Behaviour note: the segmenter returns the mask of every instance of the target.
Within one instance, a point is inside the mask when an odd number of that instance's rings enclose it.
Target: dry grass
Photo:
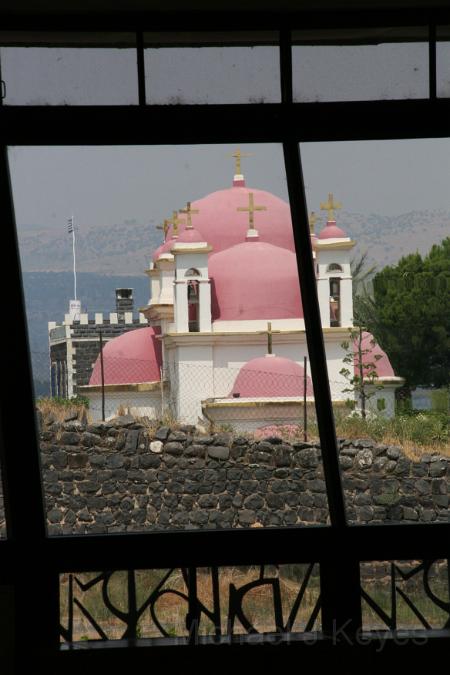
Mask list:
[[[76,414],[78,420],[85,420],[90,421],[89,409],[83,404],[72,404],[67,401],[63,402],[57,399],[47,398],[42,398],[36,401],[36,407],[42,414],[45,421],[52,421],[62,423],[69,417]]]

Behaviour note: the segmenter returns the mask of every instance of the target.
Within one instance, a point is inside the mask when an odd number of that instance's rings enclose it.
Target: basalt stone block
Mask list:
[[[175,441],[168,441],[164,446],[164,453],[175,456],[181,456],[183,453],[184,447],[182,443]]]
[[[121,415],[123,416],[118,416],[108,422],[108,426],[119,428],[123,427],[127,427],[134,424],[135,420],[133,416],[131,415]]]
[[[189,515],[189,520],[192,524],[200,526],[208,524],[209,517],[208,512],[199,509],[192,511]]]
[[[171,442],[177,442],[182,443],[186,441],[187,439],[187,434],[182,431],[174,430],[172,431],[171,431],[168,437],[168,441]]]
[[[126,439],[124,449],[124,453],[129,454],[134,453],[137,449],[138,444],[140,435],[140,430],[129,429],[126,435]]]
[[[124,457],[118,454],[112,454],[114,455],[109,455],[106,460],[106,467],[110,469],[119,469],[123,467],[125,463]]]
[[[439,477],[444,476],[447,472],[447,464],[442,461],[432,461],[429,466],[430,476],[434,478],[435,477]]]
[[[261,495],[257,494],[254,494],[249,496],[244,499],[244,508],[251,510],[257,510],[263,508],[265,503]]]
[[[76,521],[76,516],[74,511],[70,509],[64,514],[64,523],[68,525],[73,525]]]
[[[77,486],[80,493],[83,494],[94,494],[99,489],[99,485],[98,484],[94,482],[89,480],[87,480],[79,482]]]
[[[353,465],[353,461],[352,457],[346,456],[340,456],[340,465],[342,469],[342,470],[346,470],[350,469]]]
[[[102,438],[100,435],[87,432],[85,432],[81,435],[80,444],[81,445],[85,447],[92,447],[101,443]]]
[[[72,445],[78,445],[80,441],[80,434],[75,432],[69,432],[67,431],[62,433],[61,438],[61,444],[74,446]]]
[[[397,460],[397,465],[394,471],[395,474],[399,476],[407,476],[410,474],[411,466],[411,461],[405,457],[400,457],[398,461]]]
[[[87,465],[88,461],[88,454],[81,452],[74,454],[68,454],[68,463],[69,469],[78,469],[83,468]],[[72,474],[71,479],[76,477]]]
[[[208,447],[208,456],[213,459],[222,460],[228,460],[230,455],[230,451],[229,447],[218,445],[213,445]]]
[[[156,469],[160,467],[161,461],[160,457],[156,455],[149,454],[147,455],[140,455],[139,460],[139,466],[143,469]]]
[[[302,467],[311,469],[316,468],[319,464],[319,453],[317,449],[313,448],[307,448],[309,449],[302,450],[297,453],[295,459],[296,463],[300,464]]]
[[[50,510],[47,514],[47,518],[50,523],[59,523],[63,521],[63,514],[61,510],[55,508]]]
[[[387,449],[386,454],[389,460],[398,460],[401,454],[401,449],[395,446],[389,446]]]
[[[91,466],[96,467],[104,467],[106,463],[106,457],[103,455],[98,454],[97,454],[90,455],[89,460]]]
[[[373,462],[373,455],[371,449],[363,449],[358,452],[355,459],[356,466],[362,470],[367,471],[372,466]]]
[[[238,520],[239,524],[243,526],[247,526],[251,525],[256,522],[256,515],[254,511],[248,509],[244,509],[238,513]]]
[[[209,445],[213,443],[214,439],[214,437],[209,435],[202,435],[198,436],[194,436],[192,440],[193,444],[200,445]]]
[[[283,522],[287,525],[293,525],[297,523],[298,519],[298,515],[296,511],[292,509],[289,509],[283,513]]]
[[[63,429],[68,432],[81,432],[85,430],[85,425],[78,421],[71,421],[73,422],[64,423],[62,426]]]
[[[222,432],[214,434],[213,446],[224,446],[228,448],[230,447],[233,441],[233,436],[231,433],[227,432]]]
[[[88,523],[93,522],[94,518],[92,514],[86,509],[88,508],[85,508],[78,512],[77,517],[78,521],[82,523]]]
[[[52,454],[51,459],[51,464],[57,469],[64,469],[67,465],[68,461],[66,452],[62,451],[57,451]]]
[[[208,509],[217,508],[218,502],[218,498],[214,496],[205,494],[206,495],[201,495],[198,500],[198,503],[201,508],[206,508]]]

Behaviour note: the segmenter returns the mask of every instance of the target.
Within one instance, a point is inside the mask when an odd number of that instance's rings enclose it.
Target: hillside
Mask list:
[[[357,242],[355,257],[367,249],[369,254],[368,262],[376,263],[378,268],[395,263],[402,256],[417,250],[421,253],[427,252],[433,243],[439,243],[450,231],[450,212],[441,211],[415,211],[392,217],[375,214],[365,215],[345,211],[338,214],[338,222]],[[162,240],[162,233],[149,225],[139,225],[133,221],[125,224],[102,227],[81,227],[77,239],[77,267],[79,271],[107,275],[141,275],[148,266],[151,253]],[[23,269],[28,272],[63,272],[72,269],[71,239],[64,231],[28,226],[19,228],[19,239]]]

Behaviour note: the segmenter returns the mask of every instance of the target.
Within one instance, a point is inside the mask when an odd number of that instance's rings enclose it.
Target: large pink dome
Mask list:
[[[159,381],[162,362],[161,343],[156,337],[157,333],[153,327],[146,327],[127,332],[106,343],[103,349],[104,378],[105,384],[128,384]],[[100,356],[98,356],[89,382],[90,385],[101,385],[101,367]]]
[[[303,312],[300,293],[296,255],[290,251],[258,240],[240,243],[224,251],[211,255],[208,267],[212,288],[212,320],[237,320],[303,318]]]
[[[375,340],[371,333],[364,331],[362,334],[361,348],[363,365],[373,364],[378,377],[395,377],[394,371],[387,355],[377,343],[373,344]],[[358,356],[359,348],[359,338],[357,337],[354,341],[353,345],[355,354],[355,360],[354,371],[355,375],[359,376],[359,360]],[[369,373],[369,369],[363,370],[366,377]]]
[[[299,397],[304,396],[304,369],[295,362],[287,358],[270,355],[252,359],[242,367],[236,379],[230,396],[248,398]],[[313,390],[311,378],[307,376],[306,396],[313,396]]]
[[[249,201],[248,194],[252,192],[255,206],[266,206],[266,211],[256,211],[254,215],[254,225],[259,232],[263,240],[280,247],[295,251],[290,210],[289,204],[267,191],[235,185],[233,187],[214,192],[191,203],[192,209],[198,209],[199,213],[192,216],[193,226],[201,232],[205,241],[212,246],[214,252],[219,252],[244,241],[249,224],[249,213],[244,211],[237,211],[237,207],[248,207]]]

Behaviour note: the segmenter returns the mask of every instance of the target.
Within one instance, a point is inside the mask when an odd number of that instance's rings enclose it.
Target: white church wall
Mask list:
[[[253,432],[263,427],[291,424],[298,424],[303,418],[303,404],[297,400],[293,400],[290,404],[288,397],[281,402],[277,402],[267,405],[260,405],[256,399],[243,399],[238,402],[232,401],[217,402],[204,407],[205,416],[217,426],[224,425],[232,427],[235,432]],[[307,409],[314,410],[314,402],[308,398]]]
[[[214,381],[212,347],[207,345],[190,345],[177,346],[175,360],[176,358],[175,381],[170,382],[170,387],[176,391],[176,414],[179,421],[195,424],[202,417],[201,408],[201,401],[214,395]]]
[[[129,409],[130,414],[141,417],[146,416],[153,420],[161,417],[162,399],[160,391],[142,392],[132,391],[126,392],[122,391],[112,392],[105,391],[105,418],[109,419],[117,415],[120,406]],[[101,392],[91,392],[86,394],[89,400],[89,415],[94,423],[102,419],[102,401]]]

